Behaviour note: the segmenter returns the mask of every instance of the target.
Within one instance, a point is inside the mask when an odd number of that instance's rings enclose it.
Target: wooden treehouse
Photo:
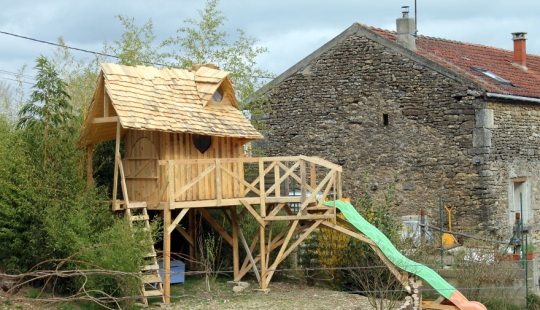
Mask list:
[[[341,198],[341,167],[323,159],[303,156],[253,158],[245,155],[244,144],[263,137],[239,111],[233,87],[227,73],[211,65],[195,66],[188,70],[133,67],[104,63],[81,135],[81,142],[87,146],[89,157],[88,176],[92,175],[91,159],[94,145],[105,141],[116,140],[112,210],[125,212],[128,219],[148,221],[148,212],[155,211],[163,217],[164,225],[163,247],[163,280],[159,274],[154,250],[148,267],[143,265],[143,297],[160,296],[168,303],[170,294],[171,243],[188,242],[191,260],[197,258],[197,219],[204,219],[232,247],[234,280],[239,281],[249,272],[255,274],[263,290],[267,288],[279,264],[300,245],[311,232],[322,226],[332,228],[367,242],[378,253],[404,285],[409,286],[408,274],[397,269],[382,253],[375,243],[336,215],[336,208],[323,206],[321,197]],[[255,236],[245,236],[239,224],[243,217],[252,217],[260,226]],[[275,221],[285,221],[285,229],[274,231]],[[177,230],[185,240],[171,240],[171,233]],[[226,217],[229,225],[222,225],[212,214]],[[163,282],[153,290],[144,287],[144,284]],[[121,139],[125,141],[125,155],[121,155]],[[295,195],[290,195],[291,184],[296,184]],[[188,225],[178,225],[184,218]],[[143,210],[139,215],[134,215],[135,210]],[[209,213],[210,208],[222,211]],[[240,248],[247,254],[242,258]]]

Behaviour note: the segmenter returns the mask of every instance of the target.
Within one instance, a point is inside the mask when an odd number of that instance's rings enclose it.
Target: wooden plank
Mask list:
[[[279,187],[279,183],[280,184],[291,175],[294,171],[294,169],[300,165],[299,161],[298,163],[295,164],[285,172],[283,176],[281,176],[279,180],[274,184],[266,191],[266,195],[267,195],[273,191],[274,191],[276,187]],[[303,186],[301,187],[305,189],[305,186]],[[302,183],[300,184],[304,184],[306,183]]]
[[[460,309],[455,306],[449,305],[434,304],[433,301],[427,300],[422,300],[422,309],[427,310],[458,310]]]
[[[241,241],[245,249],[247,258],[249,259],[252,268],[260,285],[262,284],[261,280],[261,276],[257,268],[256,263],[253,257],[252,252],[253,249],[250,247],[248,247],[246,240],[241,229],[239,229],[239,235],[241,239]]]
[[[240,258],[239,245],[238,241],[240,237],[240,227],[237,214],[237,207],[232,205],[229,209],[231,215],[229,221],[231,226],[232,236],[233,260],[233,278],[237,277],[239,273],[239,262]],[[223,209],[224,217],[228,215],[225,209]],[[245,247],[248,244],[244,244]]]
[[[226,230],[222,228],[220,224],[216,222],[206,209],[200,209],[199,211],[201,214],[206,220],[223,238],[231,245],[233,244],[233,240],[231,236],[228,234]]]
[[[147,297],[156,297],[161,296],[164,294],[161,291],[156,289],[157,290],[150,290],[152,291],[146,290],[144,292],[144,296]]]
[[[342,172],[342,167],[340,166],[320,158],[316,157],[310,157],[302,155],[298,156],[300,160],[304,160],[308,162],[314,163],[319,165],[330,169],[335,170]]]
[[[367,243],[376,253],[386,265],[389,269],[396,277],[405,287],[409,286],[408,281],[399,271],[396,267],[382,252],[379,248],[377,244],[366,236],[362,234],[352,231],[335,224],[326,221],[321,224],[330,228],[344,233],[350,236],[358,239],[362,241]]]
[[[216,167],[215,172],[215,188],[216,198],[218,206],[222,205],[223,194],[222,189],[223,184],[222,183],[222,179],[221,168],[222,170],[220,159],[216,159],[215,164],[212,166]]]
[[[171,249],[171,236],[169,231],[166,229],[164,230],[163,245],[163,263],[164,271],[163,269],[164,277],[163,285],[164,287],[164,302],[169,304],[171,295],[170,280],[170,271]],[[170,206],[174,201],[174,170],[173,172],[174,167],[172,163],[169,162],[168,169],[169,196],[169,205],[165,207],[164,214],[164,227],[169,227],[171,224],[171,213]]]
[[[272,266],[270,266],[271,271],[269,272],[267,280],[268,285],[278,265],[296,248],[305,240],[307,236],[315,230],[324,220],[317,220],[307,229],[301,235],[286,251],[281,251],[286,248],[291,236],[295,234],[295,231],[292,230],[296,228],[296,225],[292,225],[284,242],[280,250],[280,254],[278,254]],[[297,224],[297,221],[293,222]]]
[[[176,226],[175,228],[188,242],[190,246],[195,246],[195,242],[191,237],[187,231],[180,226]]]
[[[141,281],[144,283],[149,283],[151,284],[161,282],[161,277],[158,275],[160,274],[148,274],[144,275],[141,275]]]
[[[103,114],[104,118],[110,117],[109,116],[109,106],[111,102],[110,98],[107,92],[104,92],[103,95]]]
[[[168,235],[169,234],[173,233],[172,232],[183,218],[187,213],[190,209],[188,208],[184,209],[181,210],[181,211],[178,215],[167,228]]]
[[[111,123],[118,122],[119,119],[118,116],[112,116],[108,117],[94,118],[92,121],[93,125],[94,124]]]
[[[93,156],[94,146],[93,144],[89,144],[88,146],[87,144],[87,169],[86,173],[87,179],[87,188],[91,188],[93,184]]]
[[[120,175],[120,178],[124,200],[127,206],[129,206],[129,200],[126,182],[124,172],[124,170],[120,156],[119,152],[117,155]]]
[[[147,207],[147,203],[144,201],[139,201],[135,202],[126,202],[127,207],[125,208],[132,209],[138,209],[145,208]]]
[[[119,208],[116,204],[117,199],[118,181],[118,159],[120,152],[120,136],[121,126],[119,121],[117,124],[116,140],[115,149],[115,162],[114,166],[113,187],[113,193],[112,197],[113,201],[113,210],[117,210]]]
[[[298,163],[296,164],[290,168],[289,168],[281,163],[277,163],[286,171],[290,171],[292,172],[288,175],[298,182],[298,184],[305,186],[308,191],[313,192],[313,188],[308,184],[303,184],[301,179],[295,172],[294,174],[294,169],[295,169],[300,166],[300,162],[296,162]]]
[[[264,163],[262,159],[263,158],[260,158],[259,163],[259,179],[260,199],[260,213],[261,217],[265,217],[266,215],[266,207],[265,202],[266,204],[265,197],[266,199],[265,188],[265,176],[267,172],[268,171],[264,169]]]
[[[311,162],[310,163],[310,185],[312,188],[316,187],[316,167],[315,163]]]
[[[202,179],[213,170],[216,168],[216,164],[212,165],[208,168],[202,173],[198,175],[195,179],[192,179],[189,183],[185,185],[181,188],[174,194],[174,198],[175,200],[179,198],[183,193],[188,192],[188,189],[193,188],[195,184],[201,180]],[[169,162],[172,164],[173,160]],[[189,201],[189,196],[188,199]]]
[[[308,214],[306,215],[302,215],[282,216],[268,216],[263,219],[266,221],[273,221],[292,220],[308,220],[329,219],[333,219],[335,215],[331,214]]]
[[[260,195],[260,191],[255,187],[254,186],[243,179],[243,176],[238,175],[228,169],[224,167],[221,167],[221,170],[226,173],[228,174],[234,179],[238,181],[245,186],[248,187],[248,191],[249,193],[249,190],[253,191],[255,194]],[[246,193],[243,195],[247,194],[247,191]]]
[[[275,165],[274,170],[274,183],[277,185],[275,191],[275,195],[276,197],[280,197],[281,195],[281,185],[282,181],[280,179],[280,169],[279,165]]]
[[[253,216],[260,226],[264,226],[264,221],[261,217],[252,206],[248,202],[244,200],[240,200],[240,201],[245,207]]]

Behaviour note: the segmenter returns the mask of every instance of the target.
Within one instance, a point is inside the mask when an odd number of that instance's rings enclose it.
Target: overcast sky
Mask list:
[[[228,18],[225,30],[233,34],[237,28],[246,31],[249,36],[258,38],[260,44],[269,48],[269,52],[258,59],[260,67],[278,75],[356,22],[395,31],[395,19],[401,16],[401,6],[410,5],[411,16],[414,16],[415,0],[284,0],[263,1],[257,0],[221,0],[218,7]],[[186,18],[198,18],[198,11],[205,7],[204,0],[96,0],[92,1],[78,0],[3,0],[0,12],[0,31],[57,43],[58,37],[63,36],[68,46],[101,52],[104,40],[111,42],[120,38],[124,28],[115,16],[120,14],[129,17],[134,17],[139,26],[152,19],[158,43],[174,34]],[[417,0],[418,34],[491,46],[512,50],[511,32],[528,31],[527,52],[540,55],[540,0]],[[6,81],[14,77],[9,72],[16,72],[24,63],[32,68],[38,55],[51,56],[54,47],[0,33],[0,79]],[[81,52],[72,52],[79,57],[90,57]]]

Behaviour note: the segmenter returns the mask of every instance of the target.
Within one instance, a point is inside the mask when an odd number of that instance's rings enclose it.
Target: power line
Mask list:
[[[111,57],[119,59],[119,57],[115,55],[112,55],[88,50],[74,47],[71,47],[66,45],[62,45],[55,43],[37,39],[24,36],[11,33],[2,31],[0,31],[0,33],[20,38],[37,42],[51,45],[59,47],[62,47],[70,49],[102,56]]]
[[[1,34],[3,34],[20,38],[36,42],[55,46],[69,49],[92,54],[106,57],[110,57],[120,59],[120,56],[114,55],[98,52],[88,50],[80,48],[63,45],[51,42],[38,39],[32,38],[3,31],[0,31]],[[167,65],[158,63],[147,62],[144,64],[155,65],[162,67],[168,67]],[[275,77],[265,76],[251,76],[255,78],[268,79],[272,79]]]
[[[22,80],[18,81],[20,80],[4,77],[0,77],[0,79],[9,80],[7,81],[21,82],[27,84],[31,84],[33,83]]]

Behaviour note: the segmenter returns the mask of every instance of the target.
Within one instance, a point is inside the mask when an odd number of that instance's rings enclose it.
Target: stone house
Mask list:
[[[269,156],[302,154],[321,157],[343,166],[343,195],[356,200],[366,189],[381,197],[389,184],[394,187],[398,215],[417,214],[424,208],[433,223],[439,219],[439,201],[448,206],[454,206],[452,229],[464,232],[488,231],[502,240],[510,240],[517,212],[521,214],[529,232],[537,231],[540,219],[539,172],[540,134],[540,56],[526,54],[526,32],[513,33],[513,50],[415,35],[414,20],[405,15],[397,20],[397,33],[356,23],[280,75],[260,91],[271,109],[265,120],[269,128],[263,145]],[[446,211],[442,222],[446,225]]]

